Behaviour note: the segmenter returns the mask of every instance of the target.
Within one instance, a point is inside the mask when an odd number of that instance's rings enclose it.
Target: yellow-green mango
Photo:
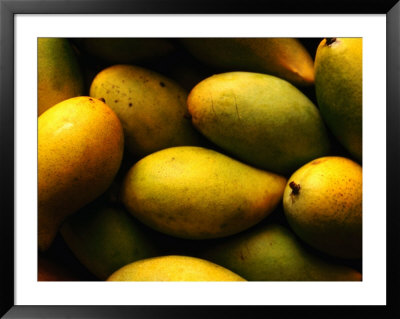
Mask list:
[[[350,153],[357,160],[362,161],[362,38],[331,38],[322,40],[317,49],[315,60],[315,85],[316,95],[321,114],[330,129],[339,141]]]
[[[201,143],[201,136],[193,127],[186,107],[187,92],[176,83],[168,78],[157,73],[140,67],[128,65],[115,65],[101,71],[93,80],[90,90],[90,95],[103,100],[114,110],[120,119],[124,130],[127,150],[136,156],[141,157],[168,147],[184,145],[197,145]]]
[[[67,218],[61,227],[60,231],[65,241],[78,260],[92,273],[101,280],[105,280],[115,271],[129,263],[158,255],[158,249],[143,227],[128,213],[124,209],[104,204],[97,204],[88,206]]]
[[[38,115],[39,116],[50,107],[64,100],[84,94],[84,87],[83,76],[75,53],[67,39],[63,38],[38,38]]]
[[[314,81],[314,71],[313,60],[307,50],[297,39],[291,38],[187,38],[181,40],[184,45],[190,52],[194,56],[205,63],[229,71],[247,71],[270,74],[279,77],[299,86],[311,85]]]
[[[133,63],[141,61],[147,61],[167,55],[174,51],[174,46],[169,40],[161,38],[84,38],[76,40],[77,44],[81,50],[91,56],[99,58],[110,63]]]
[[[203,135],[233,156],[247,163],[268,171],[284,174],[289,174],[302,165],[317,157],[328,155],[330,144],[325,126],[317,108],[306,96],[295,87],[286,81],[270,75],[247,72],[230,72],[214,75],[204,80],[195,86],[190,93],[187,101],[193,124]]]
[[[76,97],[61,102],[47,110],[38,118],[38,246],[41,251],[46,250],[51,244],[59,228],[65,217],[75,212],[102,194],[110,185],[120,166],[123,153],[124,138],[121,124],[115,113],[105,104],[101,101],[90,97]]]
[[[222,237],[234,234],[252,226],[270,214],[281,200],[286,181],[284,177],[254,168],[215,151],[200,147],[183,146],[165,149],[152,154],[137,162],[129,171],[123,184],[121,198],[129,212],[153,229],[172,236],[190,239],[202,239]]]
[[[344,258],[360,258],[362,254],[362,167],[357,163],[344,157],[330,156],[316,159],[298,169],[289,179],[285,189],[283,201],[285,215],[291,227],[297,235],[311,246],[321,251],[334,256]]]
[[[231,271],[211,262],[194,257],[173,255],[156,257],[134,262],[123,267],[112,274],[106,281],[247,281]]]
[[[361,275],[358,271],[347,266],[337,264],[326,260],[312,253],[307,249],[303,245],[289,229],[278,224],[265,224],[257,226],[237,235],[223,239],[200,252],[199,257],[211,261],[229,269],[249,281],[361,281]]]

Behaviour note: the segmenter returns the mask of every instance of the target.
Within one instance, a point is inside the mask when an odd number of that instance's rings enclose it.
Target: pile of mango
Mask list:
[[[115,281],[361,281],[362,274],[362,38],[173,38],[38,38],[38,280]]]

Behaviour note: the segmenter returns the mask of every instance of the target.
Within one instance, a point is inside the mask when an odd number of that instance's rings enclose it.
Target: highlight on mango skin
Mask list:
[[[38,281],[99,281],[110,282],[133,281],[191,281],[195,282],[248,281],[362,281],[363,244],[362,239],[362,38],[38,38],[38,211]]]

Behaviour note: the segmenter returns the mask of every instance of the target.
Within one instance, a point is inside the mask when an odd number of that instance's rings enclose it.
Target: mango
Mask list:
[[[231,271],[213,263],[199,258],[184,256],[179,256],[172,255],[168,256],[163,256],[137,261],[123,267],[112,274],[106,281],[245,281],[244,279]]]
[[[315,158],[328,155],[330,148],[330,143],[325,126],[317,108],[305,95],[287,81],[269,75],[247,72],[231,72],[214,75],[204,80],[195,86],[190,93],[187,101],[193,124],[203,135],[223,149],[229,154],[244,162],[262,169],[280,174],[290,175],[296,169]]]
[[[186,104],[187,92],[172,80],[150,70],[130,65],[116,65],[105,69],[98,74],[93,81],[90,90],[90,95],[96,98],[103,99],[116,113],[121,121],[124,131],[127,150],[132,154],[140,158],[164,148],[185,145],[198,145],[202,142],[200,134],[192,127]]]
[[[315,60],[315,85],[316,95],[321,114],[330,129],[339,141],[356,160],[362,161],[362,38],[331,38],[322,40],[317,49]]]
[[[82,39],[77,39],[77,44],[82,51],[89,55],[110,63],[131,63],[149,61],[169,54],[174,51],[174,46],[169,40],[161,38],[84,38]]]
[[[181,238],[192,239],[204,239],[228,236],[244,230],[254,225],[269,215],[281,200],[286,181],[284,177],[248,166],[216,151],[199,147],[184,146],[165,149],[147,156],[135,164],[128,172],[123,183],[121,197],[123,202],[130,213],[150,227],[165,234]]]
[[[50,108],[39,117],[38,122],[38,243],[40,251],[46,250],[51,244],[61,224],[65,218],[93,200],[102,194],[110,185],[120,166],[123,153],[124,140],[122,126],[116,114],[103,102],[90,97],[76,97],[64,101]]]
[[[297,86],[305,86],[313,84],[314,80],[314,71],[313,60],[307,50],[297,39],[291,38],[186,38],[181,40],[184,45],[194,57],[206,64],[223,69],[227,71],[247,71],[270,74],[286,80]]]
[[[316,159],[300,168],[290,177],[286,186],[283,201],[285,215],[291,227],[298,236],[311,246],[323,252],[336,257],[356,259],[362,257],[362,168],[358,163],[343,157],[330,156]]]
[[[104,204],[93,204],[84,208],[66,219],[60,229],[62,235],[64,240],[77,258],[88,270],[101,280],[105,280],[115,271],[129,263],[139,260],[152,257],[157,256],[158,250],[144,228],[131,216],[124,209]]]
[[[84,94],[84,88],[83,75],[79,66],[76,54],[67,39],[59,38],[38,38],[38,116],[54,105],[64,100]]]
[[[249,281],[360,281],[362,276],[358,271],[349,267],[326,260],[309,251],[296,237],[287,227],[274,223],[269,224],[258,225],[240,234],[227,238],[222,239],[199,253],[199,257],[211,261],[229,269],[238,274]]]

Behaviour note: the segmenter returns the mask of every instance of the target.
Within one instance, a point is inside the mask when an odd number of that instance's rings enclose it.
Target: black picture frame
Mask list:
[[[294,317],[299,318],[321,317],[328,318],[400,318],[399,269],[400,269],[398,248],[400,223],[397,214],[400,210],[399,202],[396,197],[398,189],[400,153],[399,139],[400,133],[400,83],[399,79],[400,35],[400,5],[397,0],[386,1],[380,0],[319,0],[288,0],[256,2],[250,1],[230,1],[138,0],[133,1],[115,0],[56,0],[50,1],[28,0],[0,0],[0,164],[0,292],[0,315],[6,318],[179,318],[231,317],[262,316],[268,318]],[[270,14],[324,14],[385,14],[387,19],[387,119],[387,141],[387,164],[386,168],[387,184],[387,306],[381,306],[209,306],[19,306],[14,303],[14,134],[14,19],[16,14],[38,14],[36,13],[91,14],[116,14],[120,13],[153,14],[219,14],[223,13]]]

